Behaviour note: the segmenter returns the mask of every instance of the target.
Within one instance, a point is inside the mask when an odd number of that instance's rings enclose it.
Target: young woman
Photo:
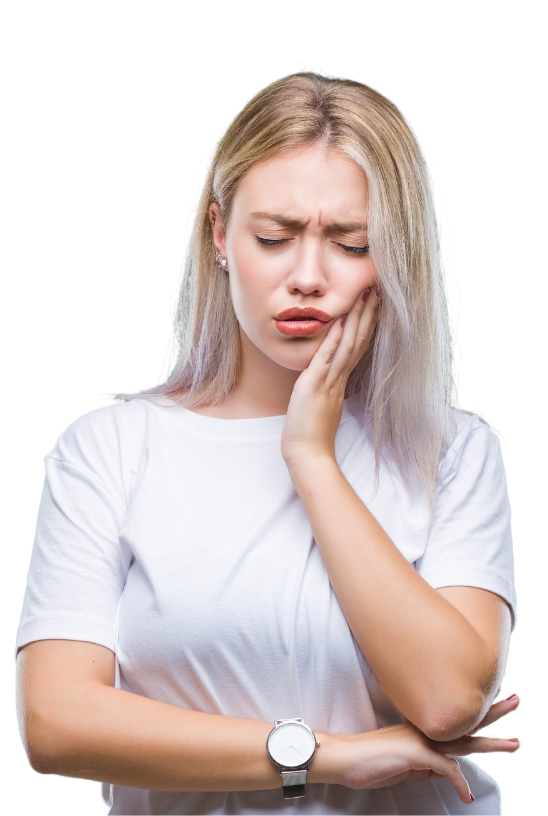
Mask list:
[[[433,207],[425,166],[415,138],[396,107],[378,93],[356,82],[303,73],[278,80],[257,95],[236,118],[217,148],[198,208],[178,308],[179,357],[168,382],[82,416],[66,429],[45,459],[47,472],[17,643],[20,723],[30,762],[36,771],[100,780],[112,814],[278,813],[499,814],[497,783],[466,757],[474,752],[516,751],[518,741],[471,736],[516,707],[517,697],[492,704],[501,684],[516,612],[509,505],[498,437],[477,416],[452,408],[451,347]]]

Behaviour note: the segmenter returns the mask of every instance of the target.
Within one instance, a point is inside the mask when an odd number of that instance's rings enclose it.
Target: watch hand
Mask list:
[[[297,747],[292,744],[282,751],[284,752],[288,750],[290,749],[288,748],[293,748],[303,755],[305,754],[297,748]]]

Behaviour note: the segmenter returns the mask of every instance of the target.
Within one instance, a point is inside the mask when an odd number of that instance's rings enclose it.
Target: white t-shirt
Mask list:
[[[116,687],[191,710],[269,721],[300,716],[314,731],[358,733],[406,721],[379,684],[355,640],[332,589],[303,506],[281,456],[280,442],[285,416],[230,420],[207,417],[177,406],[164,407],[139,399],[93,410],[69,425],[45,459],[46,474],[16,648],[39,639],[68,639],[100,643],[116,652]],[[374,456],[346,399],[336,439],[336,458],[346,478],[406,558],[433,588],[463,584],[491,590],[510,602],[514,629],[516,605],[509,506],[503,462],[497,436],[476,417],[453,411],[457,436],[440,465],[441,482],[432,523],[425,502],[410,499],[395,471],[382,466],[378,492],[374,495]],[[496,782],[468,758],[458,759],[476,800],[472,805],[463,805],[449,781],[409,779],[384,789],[355,791],[340,785],[307,784],[305,798],[284,801],[281,789],[246,792],[173,793],[104,785],[103,794],[112,814],[500,814],[500,797]]]

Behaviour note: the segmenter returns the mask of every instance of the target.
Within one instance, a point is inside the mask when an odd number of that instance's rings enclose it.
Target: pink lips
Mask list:
[[[303,319],[315,319],[323,322],[327,322],[331,320],[332,316],[321,310],[311,307],[292,307],[282,311],[276,317],[277,320],[289,320],[294,318]]]
[[[326,323],[330,321],[332,317],[321,310],[310,307],[301,308],[297,307],[293,307],[279,313],[276,317],[276,327],[282,334],[290,336],[307,336],[315,334],[323,328]]]
[[[276,327],[282,334],[290,336],[307,336],[312,335],[321,330],[326,324],[323,322],[318,320],[282,321],[276,320]]]

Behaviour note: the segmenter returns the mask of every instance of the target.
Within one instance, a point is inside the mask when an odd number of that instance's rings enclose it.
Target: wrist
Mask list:
[[[316,731],[315,735],[320,744],[310,765],[308,780],[309,783],[343,784],[344,770],[344,760],[342,748],[343,747],[344,735],[335,735]]]

